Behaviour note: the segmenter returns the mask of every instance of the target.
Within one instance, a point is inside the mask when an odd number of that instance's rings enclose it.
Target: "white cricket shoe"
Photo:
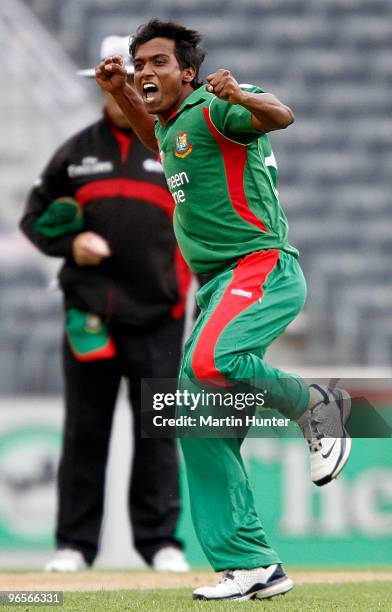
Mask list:
[[[292,589],[294,585],[292,581],[285,573],[281,564],[274,564],[265,568],[261,567],[248,570],[226,570],[223,574],[221,579],[217,585],[213,587],[200,587],[193,592],[193,599],[198,600],[232,600],[267,599],[278,595],[282,595]]]
[[[323,486],[338,476],[348,460],[351,450],[351,438],[344,427],[351,413],[351,398],[345,390],[336,388],[322,387],[314,383],[310,388],[315,389],[320,395],[320,400],[315,402],[300,418],[297,422],[301,429],[309,447],[311,472],[311,479],[318,486]]]
[[[151,564],[154,570],[160,572],[167,572],[184,573],[190,571],[190,567],[185,558],[183,551],[173,546],[167,546],[162,548],[153,556]]]
[[[78,551],[73,549],[58,549],[51,560],[46,563],[44,570],[48,572],[78,572],[87,570],[88,566],[84,559],[83,555]]]

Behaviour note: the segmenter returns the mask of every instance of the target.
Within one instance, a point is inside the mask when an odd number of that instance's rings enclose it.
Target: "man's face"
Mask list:
[[[182,71],[175,54],[175,41],[164,38],[154,38],[138,47],[134,58],[135,74],[135,86],[138,92],[142,96],[147,112],[167,118],[172,112],[178,108],[191,91],[190,83],[194,76],[194,68],[187,68]]]

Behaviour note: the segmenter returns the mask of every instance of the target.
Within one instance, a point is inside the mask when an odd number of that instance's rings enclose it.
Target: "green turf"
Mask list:
[[[107,591],[83,593],[64,593],[64,606],[47,607],[35,606],[2,606],[1,611],[18,612],[72,612],[180,612],[208,610],[214,609],[220,612],[249,610],[275,612],[279,611],[292,612],[311,612],[390,611],[392,607],[392,582],[367,583],[300,585],[284,596],[267,601],[231,602],[192,602],[190,589],[140,590]]]

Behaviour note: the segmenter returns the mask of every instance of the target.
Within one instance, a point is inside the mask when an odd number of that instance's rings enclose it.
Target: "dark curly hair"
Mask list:
[[[200,45],[202,37],[198,31],[189,29],[173,21],[162,21],[158,18],[153,18],[148,22],[138,27],[138,28],[130,43],[129,52],[133,60],[139,46],[155,38],[160,37],[169,39],[175,41],[175,54],[181,68],[181,70],[192,66],[195,70],[195,77],[191,84],[194,89],[199,87],[203,84],[199,80],[199,70],[201,65],[204,60],[206,53]]]

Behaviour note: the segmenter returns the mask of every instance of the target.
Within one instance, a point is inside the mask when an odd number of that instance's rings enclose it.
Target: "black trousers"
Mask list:
[[[141,378],[176,378],[180,360],[184,320],[161,322],[158,326],[142,329],[111,325],[110,330],[117,346],[117,354],[114,359],[80,362],[72,355],[66,338],[64,342],[65,415],[63,446],[58,475],[58,508],[56,538],[58,548],[69,547],[80,551],[88,564],[92,564],[97,554],[103,514],[104,492],[109,443],[115,404],[121,378],[127,378],[129,398],[133,413],[133,429],[134,455],[129,486],[128,503],[135,548],[146,562],[150,563],[155,552],[165,545],[182,546],[175,536],[175,530],[180,510],[177,449],[175,439],[141,439],[140,432]]]

